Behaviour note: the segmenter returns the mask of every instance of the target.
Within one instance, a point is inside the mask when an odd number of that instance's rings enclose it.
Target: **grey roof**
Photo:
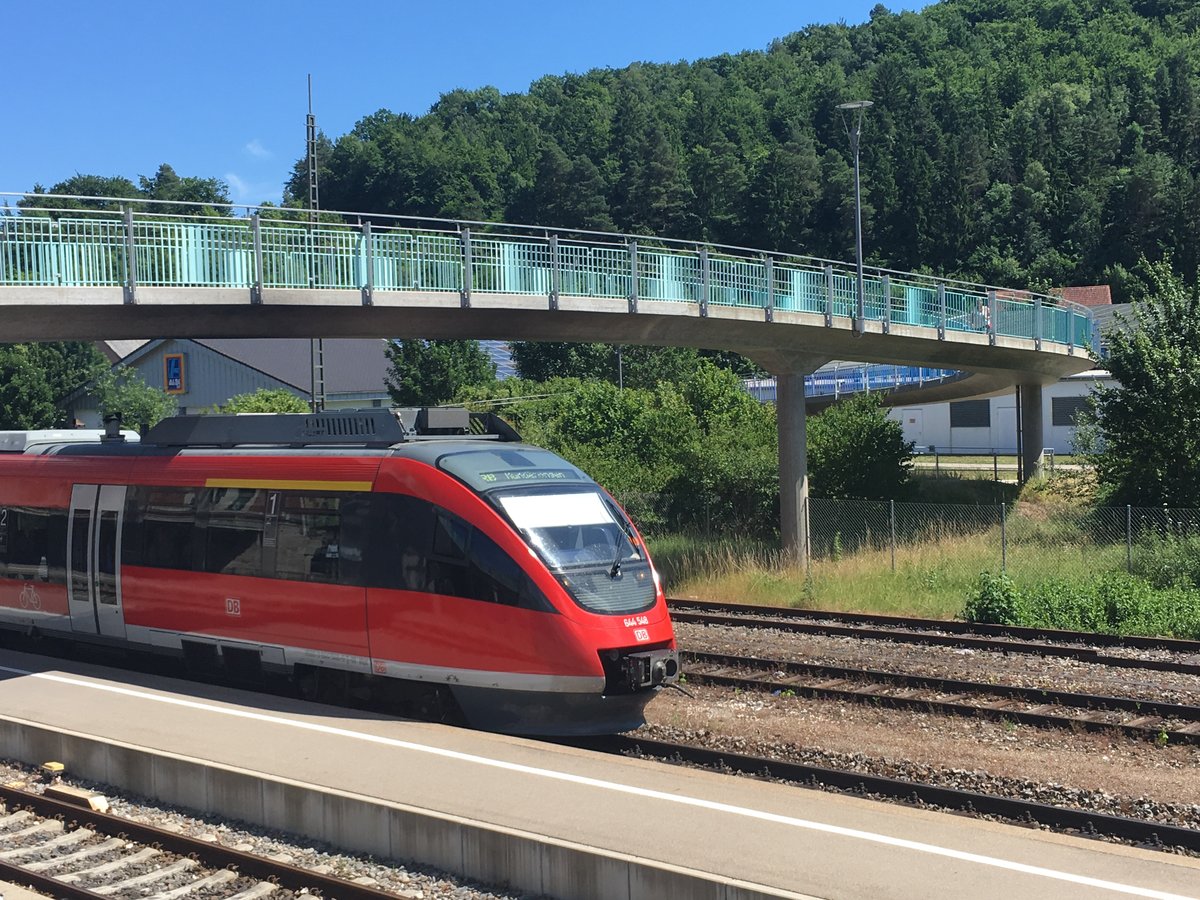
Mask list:
[[[119,362],[144,345],[149,342],[144,340],[109,340],[97,342],[99,346],[111,363]]]
[[[311,385],[311,342],[306,339],[203,339],[195,342],[273,377],[302,391],[307,391]],[[383,392],[389,365],[385,352],[386,341],[379,339],[337,339],[325,338],[323,342],[325,385],[327,393]]]

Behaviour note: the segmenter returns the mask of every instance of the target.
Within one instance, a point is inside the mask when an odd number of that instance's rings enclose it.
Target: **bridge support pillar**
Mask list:
[[[780,496],[780,525],[783,554],[800,565],[807,567],[809,560],[809,526],[807,454],[806,437],[807,417],[804,375],[795,373],[776,376],[777,390],[776,394]]]
[[[1042,460],[1042,452],[1045,442],[1043,414],[1043,390],[1041,385],[1036,383],[1020,385],[1020,411],[1022,468],[1024,480],[1028,481],[1041,476]]]
[[[807,419],[805,377],[829,361],[829,357],[791,351],[765,351],[751,356],[757,363],[775,376],[780,496],[780,528],[783,556],[807,569],[810,549],[807,456]]]

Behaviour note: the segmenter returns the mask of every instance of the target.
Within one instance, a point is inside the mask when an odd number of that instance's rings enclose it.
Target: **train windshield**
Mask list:
[[[641,559],[641,554],[602,496],[596,491],[583,492],[500,495],[496,498],[516,527],[524,534],[552,568],[561,570],[583,566],[593,568],[600,563],[618,567],[628,559]]]
[[[580,606],[593,612],[615,614],[641,611],[654,605],[656,593],[652,570],[644,552],[636,541],[632,527],[622,513],[598,489],[566,492],[542,490],[497,494],[495,499]]]
[[[556,576],[579,605],[592,612],[614,614],[636,612],[652,607],[656,597],[653,571],[628,519],[588,475],[552,452],[531,448],[492,447],[446,454],[437,461],[440,467],[493,500]]]

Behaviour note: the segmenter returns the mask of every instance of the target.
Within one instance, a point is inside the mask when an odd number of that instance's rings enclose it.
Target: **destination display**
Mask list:
[[[525,469],[510,469],[478,473],[481,481],[488,484],[567,481],[576,481],[580,480],[578,472],[567,469],[529,468]]]

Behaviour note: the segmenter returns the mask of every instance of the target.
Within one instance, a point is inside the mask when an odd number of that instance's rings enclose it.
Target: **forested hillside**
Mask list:
[[[670,65],[644,65],[541,78],[524,94],[503,95],[493,89],[451,91],[421,118],[379,110],[321,149],[321,197],[324,208],[523,222],[647,233],[847,259],[853,256],[853,192],[849,142],[835,105],[848,99],[872,99],[862,144],[865,250],[869,264],[966,276],[992,283],[1049,286],[1109,281],[1120,301],[1130,287],[1127,273],[1143,254],[1153,260],[1169,252],[1177,269],[1192,273],[1200,260],[1200,6],[1193,0],[945,0],[918,13],[893,14],[878,5],[863,26],[816,26],[779,38],[769,49]],[[302,162],[288,188],[292,200],[308,197]]]

